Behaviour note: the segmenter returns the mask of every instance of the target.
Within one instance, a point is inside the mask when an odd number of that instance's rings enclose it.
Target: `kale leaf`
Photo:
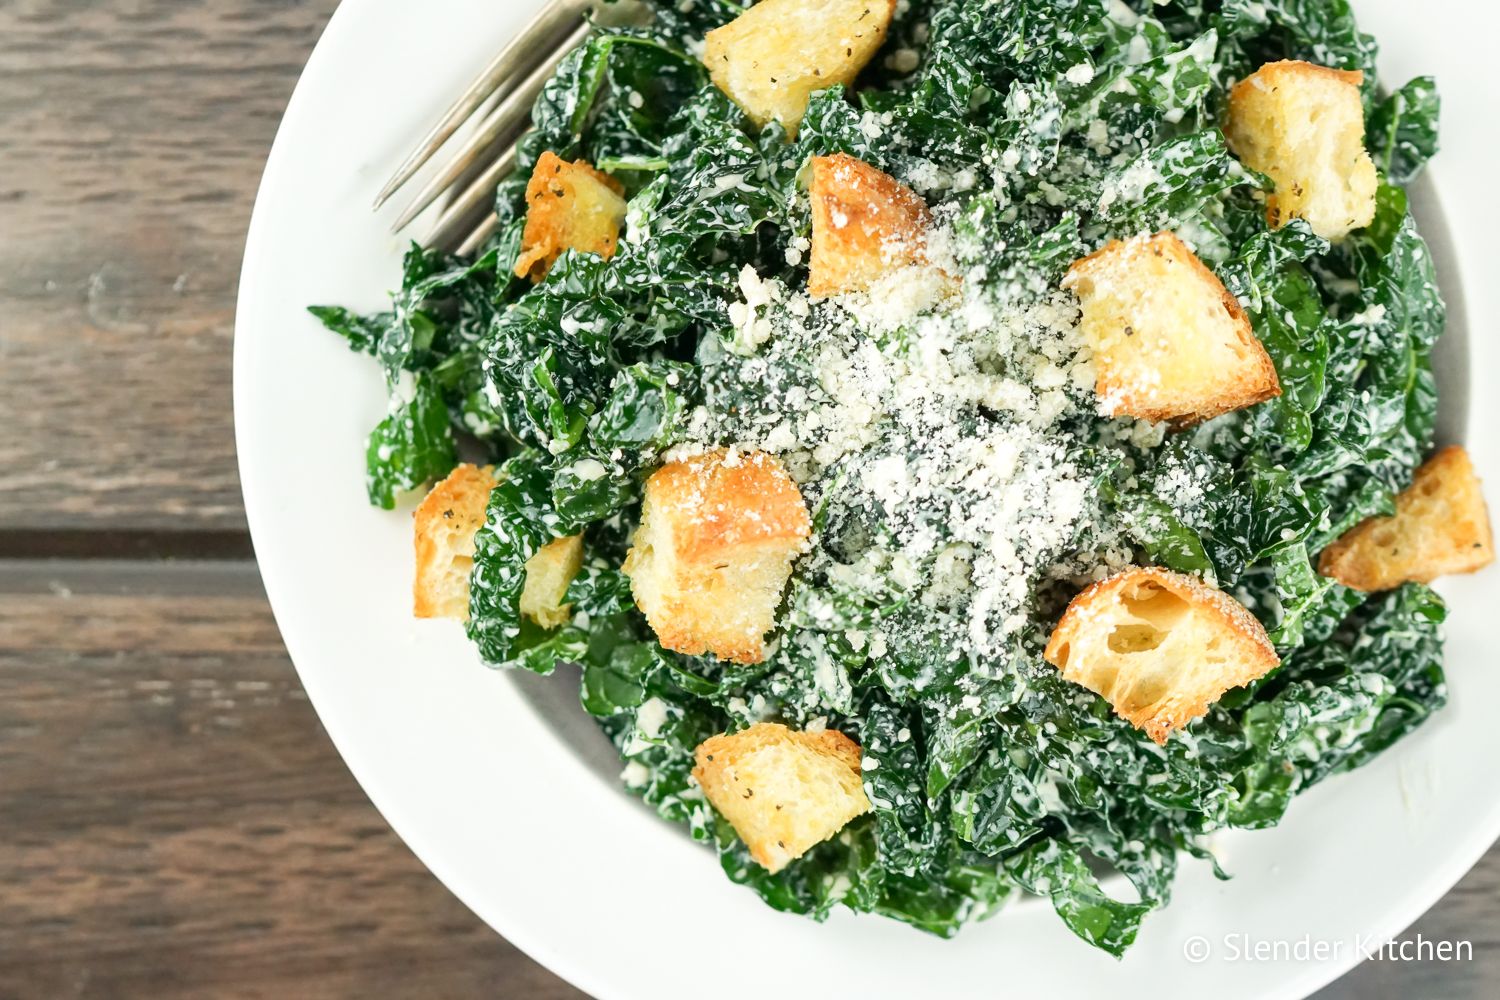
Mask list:
[[[914,0],[901,4],[886,47],[858,81],[815,93],[794,141],[778,124],[757,130],[693,56],[702,35],[744,9],[736,0],[650,0],[650,23],[603,21],[541,89],[514,173],[496,189],[497,235],[471,260],[412,247],[390,308],[371,314],[314,306],[319,322],[380,364],[393,400],[367,446],[368,496],[388,509],[474,453],[500,466],[473,558],[468,631],[487,663],[544,673],[577,668],[581,704],[617,745],[630,791],[718,852],[724,872],[778,909],[824,919],[838,906],[888,916],[942,937],[991,914],[1019,890],[1045,896],[1076,935],[1117,957],[1132,943],[1146,914],[1167,902],[1180,853],[1217,863],[1205,843],[1214,830],[1273,826],[1303,789],[1373,758],[1442,707],[1441,599],[1420,585],[1371,597],[1317,574],[1319,551],[1365,517],[1385,513],[1431,445],[1438,400],[1430,356],[1446,319],[1430,256],[1402,190],[1437,151],[1438,97],[1428,77],[1379,98],[1374,41],[1359,31],[1347,0]],[[811,223],[804,183],[809,158],[839,152],[861,157],[914,187],[952,227],[955,259],[966,277],[1033,296],[1054,290],[1070,263],[1107,241],[1171,227],[1185,237],[1243,305],[1281,380],[1279,398],[1145,445],[1090,413],[1065,425],[1098,506],[1119,534],[1076,539],[1081,556],[1029,581],[1036,607],[1002,653],[983,659],[954,655],[951,637],[968,623],[922,596],[893,568],[840,573],[844,554],[887,529],[880,511],[834,504],[852,485],[841,467],[802,485],[814,512],[816,558],[797,564],[767,661],[746,665],[663,650],[639,611],[620,566],[640,514],[644,479],[706,412],[776,415],[777,400],[733,377],[744,352],[729,317],[751,277],[801,287]],[[1190,572],[1238,596],[1267,626],[1283,663],[1159,747],[1040,659],[1060,608],[1106,557]],[[1369,149],[1383,178],[1374,224],[1332,245],[1299,221],[1271,230],[1263,203],[1271,182],[1237,162],[1219,129],[1228,85],[1270,59],[1299,58],[1364,72]],[[694,750],[707,737],[769,719],[858,736],[871,812],[774,875],[757,864],[693,782]],[[530,170],[543,152],[588,160],[620,181],[628,197],[626,228],[612,259],[569,250],[537,285],[514,277]],[[586,563],[565,594],[573,619],[548,631],[520,614],[528,560],[553,538],[582,534]],[[823,392],[810,357],[789,359],[781,386]],[[1115,899],[1105,869],[1130,879],[1139,900]],[[869,636],[884,628],[895,638],[877,654]]]

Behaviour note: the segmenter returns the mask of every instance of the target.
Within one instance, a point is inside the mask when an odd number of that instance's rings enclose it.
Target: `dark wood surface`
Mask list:
[[[567,997],[579,995],[491,933],[424,870],[370,806],[323,734],[283,650],[251,560],[235,468],[229,398],[234,292],[243,236],[264,155],[301,66],[335,4],[330,0],[0,0],[0,1000],[77,997]],[[1472,963],[1365,964],[1323,996],[1487,998],[1500,993],[1500,854],[1496,850],[1412,930],[1428,938],[1473,940]]]
[[[0,572],[0,997],[569,997],[578,995],[497,937],[431,877],[371,807],[324,736],[287,660],[252,563],[28,562],[13,561]]]

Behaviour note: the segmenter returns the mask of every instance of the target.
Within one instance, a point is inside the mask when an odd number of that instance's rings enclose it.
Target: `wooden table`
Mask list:
[[[230,357],[234,296],[243,237],[262,163],[286,100],[335,0],[0,0],[0,998],[269,996],[328,997],[577,996],[486,928],[424,870],[365,799],[323,733],[282,647],[257,577],[237,483],[230,408]],[[1326,997],[1491,997],[1500,989],[1500,851],[1494,852],[1415,928],[1427,937],[1472,939],[1475,961],[1463,964],[1367,964],[1327,991]]]

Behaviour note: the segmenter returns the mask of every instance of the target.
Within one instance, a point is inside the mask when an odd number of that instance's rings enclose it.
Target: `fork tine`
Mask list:
[[[393,225],[393,231],[401,230],[434,201],[481,155],[498,140],[512,138],[523,127],[537,96],[562,60],[586,38],[592,26],[584,22],[569,36],[562,46],[539,66],[487,116],[476,132],[453,157],[443,171],[426,185]]]
[[[468,256],[476,251],[498,230],[500,223],[498,216],[492,211],[473,233],[468,236],[455,252],[461,256]]]
[[[465,189],[452,203],[445,207],[425,241],[427,246],[441,246],[457,234],[459,225],[473,216],[475,210],[494,198],[496,187],[501,179],[514,169],[517,153],[517,148],[513,144],[492,164],[468,185]]]
[[[377,196],[374,205],[377,210],[413,176],[504,81],[520,72],[535,53],[549,51],[562,35],[568,21],[580,15],[592,5],[585,0],[550,0],[535,16],[488,65],[480,76],[449,109],[409,155]]]

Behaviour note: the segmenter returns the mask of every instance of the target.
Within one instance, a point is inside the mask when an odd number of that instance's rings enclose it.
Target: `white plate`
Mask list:
[[[582,989],[607,998],[836,992],[847,996],[944,995],[1090,996],[1106,985],[1122,995],[1304,996],[1354,964],[1356,939],[1394,935],[1442,895],[1500,833],[1493,762],[1500,759],[1500,675],[1484,637],[1500,595],[1500,573],[1448,582],[1450,706],[1418,733],[1362,771],[1330,781],[1297,801],[1277,830],[1225,836],[1220,844],[1235,880],[1218,884],[1203,864],[1185,860],[1171,907],[1147,919],[1135,948],[1119,963],[1077,941],[1044,904],[1022,904],[946,943],[884,919],[838,914],[826,926],[774,912],[722,876],[712,855],[642,808],[588,761],[599,740],[554,686],[485,670],[453,622],[416,622],[409,616],[410,518],[367,508],[362,491],[363,438],[385,409],[375,364],[353,355],[303,311],[312,302],[379,308],[397,279],[401,245],[367,206],[410,142],[536,6],[536,0],[446,0],[440,3],[352,1],[340,7],[298,85],[268,163],[246,247],[235,347],[236,424],[247,511],[266,587],[290,653],[329,733],[372,800],[433,873],[500,933]],[[1435,173],[1460,261],[1444,273],[1451,289],[1462,272],[1470,317],[1500,315],[1491,244],[1500,219],[1487,176],[1495,160],[1489,47],[1500,32],[1500,6],[1477,0],[1412,6],[1400,0],[1370,0],[1356,5],[1386,46],[1382,65],[1387,81],[1435,71],[1444,95],[1445,150]],[[1306,961],[1231,962],[1226,955],[1226,934],[1261,941],[1328,941],[1338,954]],[[1474,432],[1500,425],[1500,393],[1474,393],[1466,418]],[[1468,443],[1492,484],[1500,484],[1500,437],[1475,432]],[[1500,350],[1490,337],[1474,339],[1471,370],[1500,371]],[[1209,941],[1209,961],[1187,962],[1183,949],[1194,936]]]

